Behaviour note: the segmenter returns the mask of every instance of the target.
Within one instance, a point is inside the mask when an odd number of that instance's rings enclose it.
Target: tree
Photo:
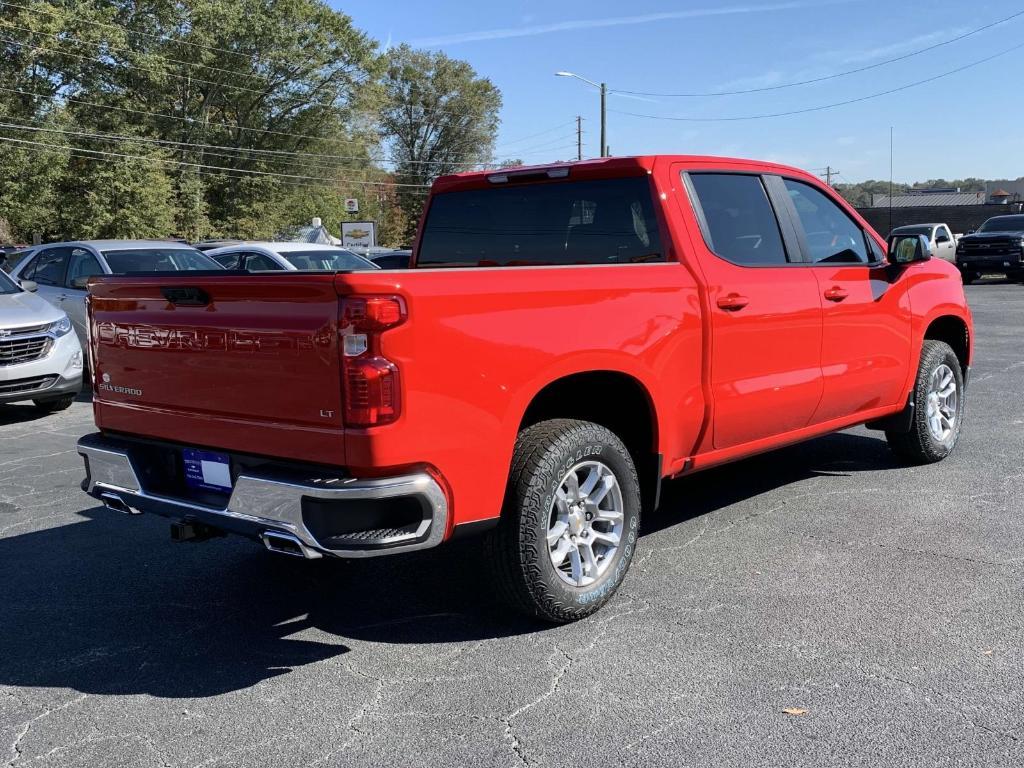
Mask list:
[[[498,113],[502,103],[499,91],[488,79],[480,77],[467,63],[452,59],[440,52],[419,51],[403,45],[389,51],[383,80],[384,104],[381,116],[381,133],[396,169],[395,176],[402,185],[398,190],[399,203],[406,217],[405,241],[412,241],[425,197],[426,186],[439,176],[460,171],[491,159],[498,125]]]

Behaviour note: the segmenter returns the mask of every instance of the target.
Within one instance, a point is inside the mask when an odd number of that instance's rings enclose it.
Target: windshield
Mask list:
[[[978,231],[981,232],[1015,232],[1024,231],[1024,216],[1001,216],[992,218],[986,221]]]
[[[280,253],[285,259],[299,270],[320,271],[345,271],[375,269],[379,268],[371,262],[347,250],[339,248],[335,251],[317,250]]]
[[[2,271],[0,271],[0,295],[20,293],[22,289],[10,278]]]
[[[907,235],[924,235],[930,237],[932,233],[932,229],[931,226],[907,226],[894,229],[892,234]]]
[[[125,250],[105,250],[103,254],[113,274],[125,274],[145,272],[167,272],[223,269],[218,263],[198,250],[182,248],[162,248],[156,247]]]

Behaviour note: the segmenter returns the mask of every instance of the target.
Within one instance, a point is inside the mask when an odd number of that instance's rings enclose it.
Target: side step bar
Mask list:
[[[308,547],[296,536],[284,532],[268,530],[263,532],[260,538],[267,549],[277,553],[309,559],[321,558],[322,554]]]

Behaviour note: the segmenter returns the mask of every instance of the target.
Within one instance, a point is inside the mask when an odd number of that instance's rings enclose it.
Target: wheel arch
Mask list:
[[[965,376],[971,363],[972,349],[972,342],[969,325],[962,317],[952,314],[942,314],[932,319],[926,328],[923,336],[924,340],[932,340],[941,341],[949,345],[956,355]]]
[[[640,479],[643,504],[645,511],[656,507],[660,490],[662,463],[659,451],[659,430],[657,408],[649,388],[634,375],[617,370],[608,369],[569,373],[551,381],[539,389],[527,405],[518,426],[517,432],[539,422],[555,418],[566,418],[597,423],[613,432],[624,442],[632,457]]]

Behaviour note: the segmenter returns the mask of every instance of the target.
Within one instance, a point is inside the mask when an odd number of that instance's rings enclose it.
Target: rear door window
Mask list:
[[[265,255],[258,253],[248,253],[245,258],[245,269],[249,271],[279,271],[283,269],[280,265]]]
[[[702,228],[708,246],[715,254],[735,264],[747,266],[766,266],[787,264],[787,257],[778,221],[762,179],[755,175],[720,173],[690,173],[689,178],[697,197],[704,220]]]
[[[580,181],[513,184],[485,189],[447,192],[436,195],[431,202],[423,230],[418,257],[418,266],[447,267],[470,266],[514,266],[631,263],[665,261],[652,199],[650,181],[645,177]]]
[[[78,278],[86,278],[105,274],[96,256],[90,251],[84,248],[75,248],[71,251],[69,266],[65,282],[65,286],[69,288],[76,288],[74,281]]]

